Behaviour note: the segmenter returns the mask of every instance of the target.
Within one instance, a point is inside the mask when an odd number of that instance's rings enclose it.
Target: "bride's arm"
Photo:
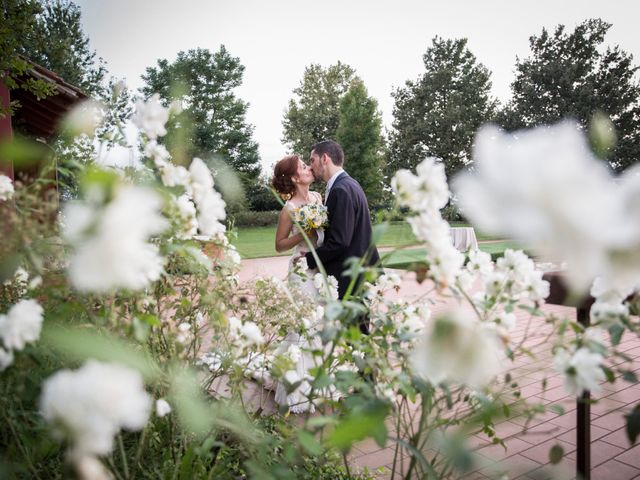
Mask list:
[[[282,209],[279,218],[276,232],[275,245],[276,252],[284,252],[291,249],[304,240],[304,236],[300,233],[290,236],[292,228],[293,222],[286,207]]]

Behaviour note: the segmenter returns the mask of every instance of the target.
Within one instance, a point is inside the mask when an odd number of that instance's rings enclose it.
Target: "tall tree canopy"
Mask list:
[[[90,46],[90,41],[82,28],[80,7],[68,0],[42,0],[41,5],[41,11],[35,18],[35,25],[30,33],[22,38],[20,53],[31,60],[53,71],[66,81],[80,88],[90,95],[95,96],[107,94],[105,79],[107,72],[106,67],[103,61]]]
[[[315,63],[305,68],[301,83],[293,92],[297,98],[291,99],[283,120],[283,142],[289,145],[290,149],[294,152],[306,155],[314,143],[327,139],[335,139],[339,121],[339,111],[340,101],[349,88],[352,81],[356,78],[355,71],[348,65],[339,62],[326,68]]]
[[[244,68],[239,58],[233,56],[222,45],[216,53],[202,48],[179,52],[175,61],[171,62],[165,59],[158,60],[157,66],[147,68],[143,78],[145,84],[142,90],[144,95],[148,97],[157,92],[167,104],[173,101],[179,101],[184,109],[169,125],[166,140],[170,147],[181,145],[186,149],[186,156],[200,156],[207,159],[214,155],[221,156],[235,171],[239,173],[247,186],[255,182],[260,172],[260,161],[257,144],[253,139],[253,127],[245,120],[248,104],[235,96],[234,89],[242,84]]]
[[[339,121],[335,139],[342,145],[345,155],[346,168],[351,176],[361,184],[370,204],[375,204],[381,200],[383,179],[383,171],[382,136],[381,131],[382,123],[377,101],[369,96],[366,88],[362,81],[354,80],[349,89],[340,101],[339,110]]]
[[[395,100],[393,128],[390,137],[390,156],[386,171],[389,176],[402,167],[412,169],[427,156],[437,157],[443,160],[448,178],[469,163],[473,138],[479,126],[490,119],[494,114],[496,102],[490,95],[490,73],[486,67],[478,62],[467,46],[467,39],[446,40],[436,36],[423,57],[425,72],[415,81],[407,81],[404,87],[396,90],[393,94]]]
[[[552,123],[566,117],[574,118],[586,129],[594,114],[600,111],[608,115],[617,131],[618,143],[609,156],[609,161],[614,170],[621,171],[640,159],[640,87],[635,76],[639,68],[633,65],[633,57],[618,46],[603,48],[604,38],[611,25],[599,19],[590,19],[581,23],[571,32],[567,32],[564,25],[558,25],[552,34],[543,28],[541,35],[530,37],[531,55],[524,59],[518,59],[516,65],[516,77],[511,86],[513,97],[499,116],[500,123],[509,130]]]

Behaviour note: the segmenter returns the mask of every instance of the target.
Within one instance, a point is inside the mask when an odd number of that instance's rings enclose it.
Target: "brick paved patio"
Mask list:
[[[480,468],[464,478],[475,479],[500,478],[505,470],[509,471],[508,478],[531,479],[575,479],[576,443],[576,400],[565,393],[561,377],[552,371],[548,342],[540,343],[545,337],[545,326],[539,320],[531,329],[526,346],[532,346],[538,359],[518,359],[510,373],[520,385],[523,397],[546,404],[561,404],[565,409],[563,416],[549,412],[529,423],[525,431],[525,418],[509,418],[497,424],[497,431],[505,440],[507,448],[489,443],[487,437],[479,435],[472,439]],[[640,399],[640,386],[617,380],[615,384],[603,384],[603,391],[594,396],[599,402],[591,407],[592,479],[620,480],[629,479],[640,479],[640,443],[633,447],[629,445],[624,428],[623,413],[629,411]],[[383,449],[370,439],[355,445],[349,457],[355,465],[375,471],[379,478],[391,478],[390,472],[394,457],[394,447],[388,444]],[[241,281],[245,281],[257,275],[262,276],[274,275],[283,278],[287,270],[287,256],[246,261],[240,273]],[[397,272],[403,274],[403,283],[398,296],[407,299],[423,294],[427,286],[416,283],[414,273]],[[640,340],[626,333],[619,348],[634,359],[634,370],[640,376]],[[549,448],[560,443],[566,455],[558,465],[552,465],[549,460]],[[561,315],[575,315],[575,309],[547,304],[543,310]],[[521,311],[518,315],[518,328],[512,337],[515,342],[523,336],[526,322],[525,315]],[[407,464],[410,455],[402,451],[397,460],[400,472]],[[440,299],[432,309],[434,313],[449,307],[449,301]],[[547,387],[543,389],[541,379],[547,376]]]

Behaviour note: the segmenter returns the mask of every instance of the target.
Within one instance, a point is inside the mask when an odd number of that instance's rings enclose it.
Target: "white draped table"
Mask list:
[[[453,244],[456,249],[462,252],[464,252],[470,249],[474,250],[478,249],[478,244],[474,229],[471,227],[451,227],[450,232]]]

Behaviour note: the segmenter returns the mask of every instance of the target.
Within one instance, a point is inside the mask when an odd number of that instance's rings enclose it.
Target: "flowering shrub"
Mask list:
[[[530,419],[551,407],[523,400],[510,370],[522,357],[535,357],[536,346],[552,345],[555,369],[564,375],[567,391],[576,396],[620,375],[632,380],[634,375],[617,347],[625,330],[634,330],[632,293],[638,289],[638,177],[628,173],[616,188],[593,161],[579,133],[567,124],[522,134],[518,142],[495,130],[482,130],[477,140],[476,171],[454,181],[465,215],[488,233],[504,233],[567,261],[570,284],[578,294],[593,282],[592,328],[541,310],[550,288],[533,261],[521,251],[508,250],[496,262],[479,250],[462,254],[453,247],[442,211],[451,196],[441,162],[427,158],[414,173],[401,169],[392,180],[398,211],[406,211],[413,233],[426,248],[422,296],[413,302],[398,297],[400,277],[354,260],[347,267],[354,281],[344,300],[338,299],[335,279],[298,264],[288,281],[263,277],[241,285],[237,276],[241,258],[226,238],[225,204],[205,163],[196,157],[187,165],[177,165],[160,141],[173,110],[155,97],[137,104],[134,122],[141,132],[136,145],[118,147],[137,151],[143,167],[133,170],[86,166],[79,178],[79,197],[58,208],[44,181],[20,186],[0,176],[0,199],[13,229],[1,249],[0,342],[2,444],[6,463],[17,472],[40,478],[73,474],[80,478],[248,476],[254,478],[358,478],[347,456],[355,442],[368,438],[395,445],[394,473],[406,478],[457,477],[481,465],[466,440],[482,431],[495,443],[503,442],[493,425],[506,415],[523,415]],[[567,160],[558,175],[566,181],[558,202],[547,201],[554,176],[532,163],[557,155]],[[513,335],[518,318],[526,318],[525,332],[542,323],[545,327],[535,345]],[[578,202],[578,186],[594,194],[595,202]],[[203,242],[219,247],[215,260],[202,253]],[[270,390],[287,401],[275,412]],[[585,219],[603,221],[614,233],[587,224]],[[307,357],[312,363],[302,376],[297,365]],[[84,111],[74,122],[101,117]],[[602,327],[610,332],[611,346],[603,340]],[[369,320],[369,334],[362,334],[363,317]],[[302,286],[315,284],[315,299]],[[443,299],[455,307],[435,309]],[[85,105],[81,108],[106,109],[110,106]],[[409,454],[407,466],[397,460]]]

